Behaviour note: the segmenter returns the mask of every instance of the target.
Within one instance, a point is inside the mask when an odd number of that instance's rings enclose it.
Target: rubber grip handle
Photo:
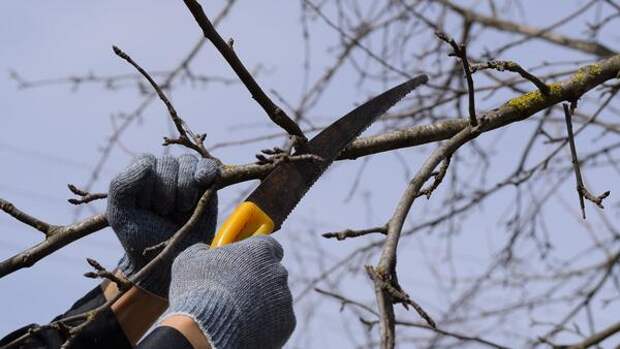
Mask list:
[[[211,244],[211,248],[220,247],[234,242],[239,241],[251,236],[260,235],[269,235],[273,230],[274,224],[271,218],[258,206],[252,202],[246,201],[237,206],[233,212],[229,215],[217,232]]]

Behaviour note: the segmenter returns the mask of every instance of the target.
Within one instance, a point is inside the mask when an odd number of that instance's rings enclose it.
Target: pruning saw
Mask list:
[[[420,85],[426,83],[428,79],[426,75],[419,75],[375,97],[351,111],[333,123],[297,150],[293,155],[313,154],[317,159],[304,159],[282,162],[275,167],[270,174],[263,179],[261,183],[227,218],[217,232],[211,244],[211,248],[219,247],[257,235],[267,235],[278,230],[291,212],[314,183],[336,159],[343,150],[378,118],[410,92]]]

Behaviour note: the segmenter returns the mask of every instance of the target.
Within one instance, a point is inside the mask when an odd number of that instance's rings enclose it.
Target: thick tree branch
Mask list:
[[[567,349],[585,349],[596,345],[600,343],[606,339],[620,332],[620,322],[618,322],[605,329],[585,339],[581,342],[570,346],[566,346]]]
[[[539,91],[530,92],[525,95],[511,100],[499,108],[486,113],[480,120],[481,124],[475,127],[470,125],[460,131],[449,140],[434,150],[410,182],[402,196],[393,215],[388,222],[388,231],[377,268],[367,267],[375,285],[375,291],[380,315],[381,338],[382,348],[389,349],[394,347],[394,332],[395,328],[393,307],[394,297],[386,291],[384,283],[388,283],[396,289],[400,290],[396,276],[396,251],[404,223],[414,201],[418,197],[424,183],[432,176],[433,172],[440,162],[449,157],[461,146],[478,136],[487,126],[491,121],[495,121],[502,117],[506,118],[527,117],[532,115],[543,108],[547,102],[549,106],[564,100],[576,100],[589,89],[588,82],[584,84],[584,80],[590,80],[589,83],[599,84],[606,80],[614,77],[620,69],[620,56],[615,56],[599,64],[594,64],[581,69],[570,79],[561,83],[550,85],[550,91],[547,95]]]
[[[600,62],[580,68],[573,76],[559,83],[550,84],[550,92],[547,96],[536,90],[514,98],[497,108],[479,115],[485,122],[477,127],[480,132],[487,132],[528,118],[540,111],[560,102],[578,99],[588,91],[618,76],[620,69],[620,55],[616,55]],[[451,138],[469,126],[468,118],[453,119],[386,133],[381,135],[361,138],[355,141],[341,154],[340,159],[353,159],[372,154],[429,143]],[[108,224],[103,215],[96,215],[76,224],[61,226],[56,230],[52,237],[0,263],[0,277],[25,267],[29,267],[44,257],[74,241],[95,231],[105,228]],[[223,165],[219,182],[219,188],[246,181],[263,178],[274,168],[274,164],[249,164],[245,165]]]
[[[577,72],[567,79],[557,83],[549,84],[550,92],[547,96],[537,90],[529,92],[511,99],[499,107],[481,114],[477,116],[488,121],[481,127],[481,132],[487,132],[528,118],[535,114],[560,102],[578,99],[585,93],[609,80],[614,79],[620,70],[620,55],[616,55],[609,58],[593,64],[582,67]],[[461,118],[452,120],[444,120],[431,124],[393,131],[378,136],[364,137],[356,140],[341,154],[340,159],[353,159],[370,154],[382,152],[429,143],[450,138],[463,129],[468,125],[468,119]]]
[[[99,214],[74,224],[63,226],[57,226],[53,234],[47,236],[45,240],[36,245],[21,252],[1,262],[0,263],[0,278],[20,269],[34,265],[38,261],[70,243],[75,241],[94,232],[98,231],[108,226],[107,220],[103,214]]]
[[[474,127],[468,126],[448,141],[435,149],[418,171],[405,190],[393,215],[388,222],[388,232],[378,264],[375,268],[367,266],[368,273],[374,281],[377,300],[380,316],[381,340],[383,349],[393,349],[395,344],[395,328],[393,304],[395,296],[389,292],[389,288],[384,285],[387,284],[396,289],[400,290],[396,276],[396,252],[405,220],[415,199],[418,197],[423,185],[432,175],[436,167],[443,161],[449,157],[461,146],[480,134],[480,127]],[[480,126],[484,126],[485,119],[481,119]],[[425,311],[419,314],[424,317]]]

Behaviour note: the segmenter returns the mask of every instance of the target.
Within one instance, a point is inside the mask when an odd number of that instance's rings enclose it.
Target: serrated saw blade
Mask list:
[[[274,221],[274,231],[278,230],[284,221],[313,184],[335,160],[344,149],[379,117],[411,91],[428,80],[427,75],[420,75],[373,98],[350,112],[336,121],[303,146],[303,150],[293,155],[312,154],[323,160],[309,159],[291,161],[280,163],[261,183],[249,196],[246,200],[255,203]]]

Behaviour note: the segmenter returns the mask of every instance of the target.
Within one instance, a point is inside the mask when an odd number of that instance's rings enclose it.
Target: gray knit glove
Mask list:
[[[154,254],[144,254],[145,249],[156,245],[170,238],[189,218],[199,197],[218,175],[218,166],[215,161],[207,159],[199,159],[192,155],[186,154],[177,159],[167,156],[157,158],[149,153],[139,156],[123,171],[112,180],[110,184],[106,216],[110,225],[118,237],[125,250],[125,254],[119,263],[119,268],[127,277],[131,277],[148,263]],[[163,297],[167,297],[170,280],[170,268],[173,258],[187,247],[197,242],[210,242],[214,233],[217,216],[217,196],[215,192],[200,222],[196,224],[185,240],[181,242],[169,260],[138,282],[138,286],[148,291]]]
[[[172,278],[169,296],[170,307],[163,316],[162,320],[172,315],[181,314],[190,316],[200,327],[214,349],[260,348],[265,349],[282,347],[293,331],[296,323],[292,305],[292,297],[287,284],[288,273],[280,262],[283,256],[283,249],[276,240],[266,235],[247,239],[237,243],[211,250],[207,244],[198,243],[188,248],[177,257],[172,266]]]

